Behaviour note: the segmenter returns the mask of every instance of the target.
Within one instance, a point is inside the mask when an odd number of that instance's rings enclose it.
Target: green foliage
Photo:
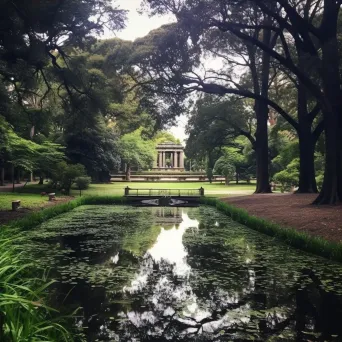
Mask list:
[[[1,290],[0,303],[0,337],[2,342],[48,341],[53,342],[65,341],[66,342],[73,341],[73,336],[66,328],[65,319],[58,317],[58,312],[48,306],[47,300],[48,296],[47,290],[53,282],[46,279],[42,271],[37,272],[32,263],[28,263],[17,251],[14,244],[22,242],[23,236],[13,237],[13,231],[3,231],[0,243],[0,286]],[[42,274],[37,278],[37,273]],[[6,235],[11,236],[7,238]]]
[[[36,149],[37,153],[35,157],[35,165],[34,169],[39,172],[41,176],[45,176],[51,174],[56,173],[56,169],[57,165],[65,159],[64,149],[61,145],[49,142],[45,142],[41,145],[38,145]]]
[[[31,171],[34,169],[35,164],[34,160],[37,154],[37,150],[39,146],[33,142],[29,140],[22,138],[15,133],[10,125],[6,122],[4,118],[0,116],[0,126],[3,125],[0,133],[2,133],[2,141],[3,145],[1,145],[0,150],[0,157],[4,163],[10,163],[15,167],[19,167]]]
[[[322,174],[320,174],[316,177],[316,181],[318,189],[322,189],[324,178],[324,174],[320,173]]]
[[[165,131],[159,131],[155,134],[154,139],[154,141],[156,145],[167,142],[171,142],[173,143],[180,144],[181,143],[179,139],[175,138],[172,134],[172,133]]]
[[[151,168],[155,157],[155,144],[151,141],[147,141],[142,139],[140,130],[135,131],[135,132],[122,136],[119,143],[119,149],[122,160],[129,166],[135,166],[139,168]]]
[[[84,166],[82,164],[78,164],[72,165],[65,162],[61,162],[56,165],[56,169],[53,171],[52,176],[52,180],[55,186],[65,191],[65,193],[69,194],[72,185],[78,177],[81,177],[87,174],[86,173]]]
[[[67,155],[73,163],[79,163],[85,166],[87,172],[94,180],[108,182],[110,178],[110,173],[115,170],[119,169],[120,159],[118,151],[118,135],[113,128],[106,126],[101,117],[98,117],[92,126],[81,129],[75,128],[70,128],[65,134],[65,142],[67,146]]]
[[[215,174],[219,174],[225,176],[226,180],[226,185],[228,185],[231,180],[236,174],[238,165],[243,162],[244,158],[236,149],[226,148],[223,155],[216,161],[214,168],[214,172]]]
[[[76,185],[78,190],[80,190],[80,196],[82,193],[81,191],[84,190],[88,189],[91,182],[91,178],[89,177],[78,177],[75,179],[75,183]]]
[[[290,191],[291,187],[297,186],[298,185],[299,173],[299,158],[294,158],[284,170],[277,173],[273,177],[275,181],[280,183],[281,185],[281,190],[282,192],[286,191]]]

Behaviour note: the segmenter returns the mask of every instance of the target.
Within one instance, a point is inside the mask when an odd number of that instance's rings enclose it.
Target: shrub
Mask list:
[[[321,189],[323,185],[324,178],[324,174],[320,174],[316,177],[316,181],[318,189],[321,190]]]
[[[80,192],[80,196],[82,196],[82,190],[84,190],[88,189],[91,182],[91,178],[89,177],[81,176],[83,177],[78,177],[75,179],[75,183],[77,187],[77,188]]]
[[[68,164],[65,162],[60,162],[57,166],[56,170],[53,174],[52,178],[53,182],[53,186],[58,188],[60,189],[64,189],[66,194],[69,194],[72,184],[75,182],[76,178],[81,177],[86,175],[86,172],[84,166],[80,164]]]

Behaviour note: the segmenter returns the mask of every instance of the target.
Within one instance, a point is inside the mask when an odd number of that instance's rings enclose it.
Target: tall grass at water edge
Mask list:
[[[234,220],[252,229],[273,237],[284,242],[292,247],[336,261],[342,262],[342,243],[332,242],[319,237],[312,236],[306,233],[298,231],[292,228],[284,227],[261,218],[250,215],[245,209],[237,208],[218,199],[214,198],[203,197],[200,202],[203,204],[213,206],[230,217]]]
[[[64,326],[64,319],[58,317],[58,313],[54,310],[48,307],[46,300],[48,296],[47,290],[54,281],[48,281],[43,271],[39,278],[39,271],[31,264],[23,262],[23,258],[17,252],[14,246],[14,242],[20,242],[21,237],[10,238],[2,237],[0,240],[0,342],[28,342],[49,341],[53,342],[66,341],[73,341],[73,338]]]
[[[48,341],[52,342],[82,340],[82,337],[74,332],[69,332],[66,327],[71,326],[71,320],[73,316],[61,318],[59,313],[48,305],[49,288],[53,283],[42,270],[38,270],[34,264],[24,262],[24,257],[17,252],[15,245],[20,244],[20,240],[25,238],[25,230],[32,229],[43,222],[84,204],[122,204],[125,200],[121,197],[111,197],[99,196],[95,197],[85,197],[31,214],[21,219],[0,227],[0,342],[35,342]]]

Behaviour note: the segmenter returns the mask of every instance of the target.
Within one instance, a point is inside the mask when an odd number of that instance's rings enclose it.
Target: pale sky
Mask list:
[[[169,23],[173,20],[172,17],[160,16],[149,17],[147,14],[140,15],[137,10],[138,10],[140,6],[141,0],[116,0],[115,3],[121,7],[119,8],[125,9],[129,11],[128,15],[128,19],[126,23],[126,28],[122,31],[116,33],[116,36],[122,39],[127,40],[134,40],[137,38],[147,35],[150,31],[155,29],[165,24]],[[185,127],[188,119],[184,116],[182,116],[176,120],[178,121],[177,127],[173,127],[169,130],[174,136],[182,141],[186,138],[185,131]],[[105,35],[106,39],[113,35],[113,33],[107,32]]]

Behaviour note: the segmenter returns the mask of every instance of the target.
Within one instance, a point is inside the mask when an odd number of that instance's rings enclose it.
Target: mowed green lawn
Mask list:
[[[205,189],[205,195],[210,196],[223,197],[235,195],[245,195],[252,194],[255,190],[255,184],[232,184],[227,186],[224,184],[219,183],[211,184],[207,182],[193,182],[189,183],[181,182],[129,182],[115,182],[108,184],[92,184],[89,189],[83,192],[84,195],[124,195],[124,190],[127,186],[131,188],[138,189],[144,188],[149,189],[198,189],[202,187]],[[78,191],[72,190],[72,195],[76,196],[78,195]]]
[[[227,186],[225,184],[217,183],[212,184],[205,182],[193,182],[189,183],[177,182],[115,182],[108,184],[91,184],[89,189],[81,192],[83,196],[89,195],[93,196],[100,195],[116,195],[123,196],[125,187],[129,186],[130,188],[163,189],[198,189],[202,186],[205,190],[205,196],[224,197],[242,195],[248,195],[253,193],[255,189],[255,184],[238,184],[233,183]],[[32,209],[42,207],[49,199],[45,196],[41,196],[40,192],[44,191],[44,186],[35,184],[29,185],[22,189],[16,189],[17,193],[0,192],[0,210],[11,210],[11,201],[20,199],[22,207]],[[79,196],[79,190],[72,189],[71,195],[77,197]]]
[[[37,194],[17,193],[13,193],[1,192],[0,195],[0,210],[11,210],[12,206],[12,201],[15,200],[21,200],[21,207],[26,208],[32,209],[35,208],[43,207],[46,202],[48,201],[48,197],[41,197],[43,196]]]

